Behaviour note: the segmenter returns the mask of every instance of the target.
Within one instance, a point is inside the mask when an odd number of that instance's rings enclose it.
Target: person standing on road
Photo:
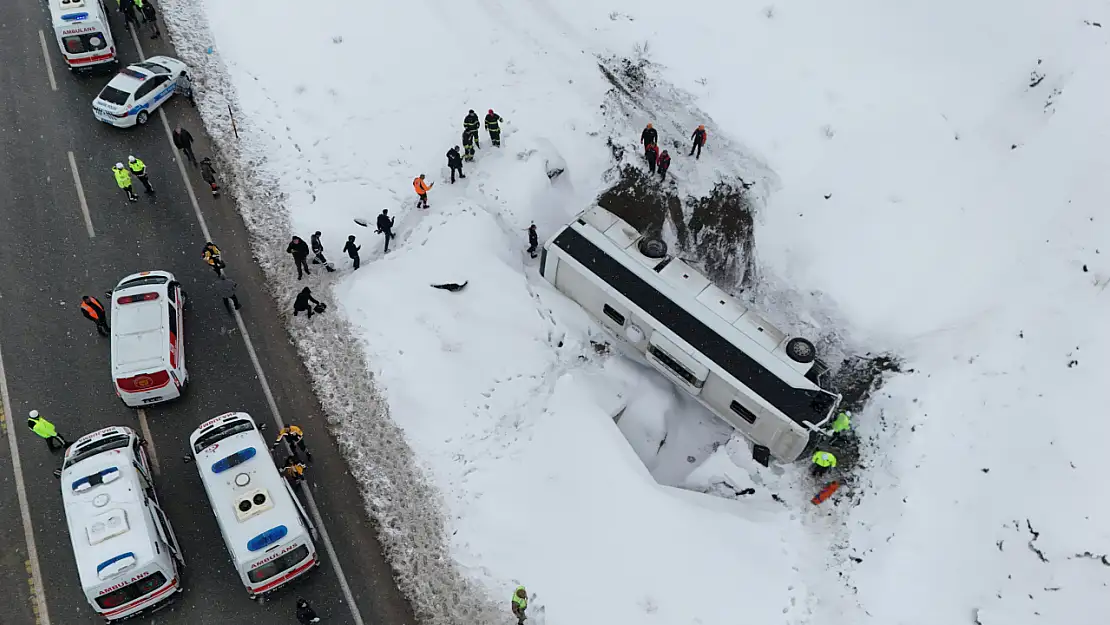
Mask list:
[[[355,244],[355,235],[349,235],[348,239],[345,244],[343,251],[347,253],[352,260],[354,270],[357,270],[360,266],[360,260],[359,251],[362,247]]]
[[[152,0],[135,0],[136,4],[141,3],[139,9],[146,23],[150,24],[152,33],[149,39],[156,39],[160,37],[160,31],[157,22],[157,15]]]
[[[471,162],[474,160],[475,150],[474,144],[475,140],[474,136],[468,131],[464,130],[462,140],[464,148],[464,161]]]
[[[480,149],[479,132],[481,123],[477,115],[472,108],[464,119],[464,140],[466,135],[469,135],[478,149]]]
[[[377,218],[377,232],[384,234],[385,242],[384,253],[388,253],[390,240],[394,238],[395,236],[392,231],[395,219],[388,216],[388,209],[383,209],[382,213]]]
[[[707,132],[705,129],[704,125],[699,125],[695,130],[691,136],[693,143],[691,151],[689,155],[694,156],[696,150],[697,154],[696,158],[700,159],[701,150],[707,141]]]
[[[110,331],[105,310],[102,304],[95,297],[84,295],[81,300],[80,308],[84,316],[92,321],[96,324],[97,331],[103,336],[108,336]]]
[[[294,236],[288,246],[286,251],[292,255],[294,260],[298,275],[298,280],[303,279],[303,274],[307,274],[311,275],[307,262],[307,258],[309,254],[309,247],[301,238]]]
[[[132,155],[128,155],[128,166],[137,179],[142,183],[147,194],[154,193],[154,189],[149,181],[144,162]]]
[[[126,193],[129,201],[136,202],[138,198],[134,192],[132,186],[131,173],[125,169],[123,163],[117,163],[113,169],[113,173],[118,186]]]
[[[310,303],[319,306],[320,302],[312,297],[311,291],[308,287],[304,287],[296,297],[294,304],[294,316],[298,316],[299,312],[306,311],[310,320],[314,312],[314,308]]]
[[[516,588],[512,596],[512,612],[517,618],[518,625],[522,625],[527,618],[525,614],[528,601],[526,588],[522,585]]]
[[[195,107],[196,105],[192,83],[192,82],[186,71],[182,73],[178,78],[175,87],[175,92],[184,96],[189,100],[191,106]]]
[[[308,463],[312,463],[312,455],[307,449],[304,439],[304,434],[303,430],[294,424],[290,425],[281,429],[277,438],[272,445],[270,449],[275,449],[284,440],[288,442],[291,452],[296,456],[303,454]]]
[[[309,625],[320,622],[320,618],[306,600],[298,597],[296,605],[296,616],[300,625]]]
[[[207,265],[212,267],[217,276],[222,276],[222,270],[227,266],[222,260],[220,249],[212,242],[208,240],[202,250],[202,256]]]
[[[500,136],[501,133],[500,122],[504,120],[490,108],[486,116],[484,122],[492,143],[494,147],[500,147],[501,143]]]
[[[322,232],[317,231],[310,237],[311,247],[313,254],[312,264],[321,264],[329,272],[335,271],[334,267],[328,262],[324,254],[324,248],[321,241]]]
[[[133,0],[119,0],[119,12],[124,15],[125,22],[125,26],[129,28],[134,28],[137,33],[139,22],[136,13],[136,6]]]
[[[202,179],[209,185],[213,197],[219,197],[219,187],[216,180],[215,174],[215,170],[210,157],[204,157],[200,163],[200,167]]]
[[[659,156],[657,162],[657,167],[661,182],[665,180],[671,161],[670,157],[667,151],[663,150]]]
[[[446,152],[447,161],[451,172],[451,184],[455,184],[455,175],[457,170],[459,178],[463,179],[467,177],[463,173],[463,161],[459,151],[460,150],[459,146],[455,146]]]
[[[418,196],[417,208],[423,207],[425,209],[429,207],[427,196],[427,194],[434,185],[434,183],[429,184],[425,182],[425,174],[421,174],[416,178],[414,178],[413,183],[414,189]]]
[[[27,424],[30,429],[36,434],[45,440],[49,450],[52,452],[56,449],[64,449],[68,446],[68,442],[58,433],[54,425],[41,416],[37,410],[31,410],[28,417]]]
[[[645,157],[646,155],[646,148],[650,145],[657,145],[658,138],[658,134],[657,130],[653,128],[653,124],[648,123],[642,132],[641,137],[641,142],[645,147]]]
[[[187,158],[195,167],[199,164],[193,152],[192,148],[193,138],[189,132],[178,125],[172,134],[173,141],[174,145],[184,153]]]
[[[232,313],[234,306],[234,311],[242,308],[236,295],[237,283],[226,276],[220,275],[219,279],[213,284],[213,289],[222,300],[229,313]]]
[[[282,468],[282,473],[287,480],[294,486],[299,483],[304,481],[306,465],[297,461],[293,456],[288,456]]]

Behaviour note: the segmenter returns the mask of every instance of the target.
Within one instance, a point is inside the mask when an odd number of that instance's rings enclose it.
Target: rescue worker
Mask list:
[[[707,132],[705,129],[704,125],[699,125],[695,130],[691,136],[693,143],[691,151],[689,155],[693,156],[697,152],[696,158],[700,159],[701,151],[707,140]]]
[[[359,251],[362,247],[355,244],[356,235],[349,235],[348,239],[345,244],[343,251],[347,253],[352,260],[354,270],[357,270],[360,266],[360,260]]]
[[[382,213],[377,218],[376,224],[377,228],[376,232],[379,233],[384,234],[385,242],[384,253],[388,253],[390,240],[394,238],[395,236],[392,231],[395,219],[388,216],[388,209],[383,209]]]
[[[536,226],[533,222],[528,229],[528,235],[529,247],[527,251],[531,258],[535,259],[537,255],[536,251],[538,247],[538,238]]]
[[[306,465],[297,461],[293,456],[288,456],[282,469],[283,476],[294,486],[298,483],[303,482],[306,468]]]
[[[303,430],[294,424],[290,424],[279,431],[279,435],[272,445],[271,449],[275,449],[283,440],[288,442],[291,452],[296,456],[303,454],[308,463],[312,463],[312,454],[308,451],[304,441],[304,435]]]
[[[466,134],[472,138],[475,145],[480,150],[480,143],[478,135],[480,128],[480,121],[477,115],[472,108],[464,119],[464,142]]]
[[[131,175],[129,171],[125,169],[123,163],[117,163],[113,169],[113,173],[118,186],[125,192],[130,202],[134,202],[138,199],[133,190],[132,185]]]
[[[200,167],[202,179],[210,186],[211,192],[213,197],[219,197],[219,188],[215,176],[215,170],[210,157],[206,157],[200,161]]]
[[[414,178],[413,183],[414,189],[418,196],[418,200],[417,207],[420,208],[421,206],[425,209],[429,207],[427,196],[428,191],[434,186],[434,183],[429,184],[425,182],[425,174],[421,174],[416,178]]]
[[[835,438],[849,435],[851,431],[851,411],[841,411],[836,417],[832,425],[832,436]]]
[[[199,165],[192,149],[193,138],[189,132],[178,125],[172,134],[173,142],[175,146],[183,152],[188,159],[194,166]]]
[[[50,451],[54,451],[54,449],[63,449],[68,446],[67,442],[57,431],[54,425],[41,416],[37,410],[31,410],[28,417],[27,424],[30,429],[36,434],[45,440]]]
[[[516,588],[512,596],[511,604],[513,614],[518,618],[518,625],[523,624],[526,618],[525,613],[528,601],[526,588],[521,585]]]
[[[459,146],[455,146],[446,152],[447,161],[451,172],[451,183],[455,184],[455,173],[458,172],[459,178],[463,178],[467,177],[463,173],[463,162],[459,150]]]
[[[222,300],[229,313],[233,313],[232,306],[236,311],[242,307],[237,298],[236,292],[237,284],[232,280],[222,275],[213,285],[213,289]]]
[[[327,261],[324,255],[324,248],[321,241],[322,232],[316,231],[310,238],[311,249],[313,253],[312,264],[322,264],[328,272],[334,272],[335,270],[333,266]]]
[[[669,168],[671,160],[667,151],[663,150],[659,156],[657,162],[657,168],[661,178],[661,182],[665,180],[667,172]]]
[[[646,159],[648,164],[649,174],[654,175],[656,172],[658,156],[658,147],[654,144],[648,144],[645,148]]]
[[[811,470],[811,474],[816,477],[824,476],[830,469],[837,467],[837,458],[830,452],[822,450],[817,450],[812,458],[813,466]]]
[[[475,137],[468,131],[464,130],[462,140],[464,148],[464,160],[471,163],[474,159],[475,151],[474,145]]]
[[[657,145],[658,135],[657,130],[653,128],[653,124],[648,123],[642,132],[641,137],[641,143],[646,147],[650,145]]]
[[[501,143],[500,136],[501,132],[500,123],[503,119],[491,109],[489,109],[484,121],[485,125],[490,137],[491,142],[494,147],[500,147]]]
[[[309,625],[320,622],[320,618],[306,600],[302,598],[298,598],[296,604],[296,615],[299,625]]]
[[[303,274],[307,274],[311,275],[307,262],[307,258],[309,254],[309,247],[300,237],[293,236],[288,246],[286,251],[292,255],[294,260],[298,275],[298,280],[303,279]]]
[[[212,242],[208,240],[202,250],[202,257],[207,264],[212,267],[217,276],[222,276],[222,271],[226,266],[221,256],[221,252],[217,246]]]
[[[135,176],[142,183],[145,188],[146,193],[154,193],[154,189],[149,181],[144,162],[132,155],[128,155],[128,167]]]
[[[194,107],[196,106],[193,88],[191,80],[186,72],[183,72],[178,78],[175,87],[175,92],[184,96],[189,100],[190,104]]]
[[[97,331],[103,336],[108,336],[110,331],[105,310],[102,305],[95,297],[84,295],[81,299],[80,308],[84,316],[92,321],[96,324]]]
[[[139,23],[136,13],[136,4],[131,0],[123,0],[119,2],[119,12],[123,14],[125,21],[125,26],[129,28],[133,27],[137,30]]]
[[[299,312],[306,311],[309,320],[314,313],[314,308],[310,304],[320,305],[319,301],[312,297],[309,287],[304,287],[296,297],[294,304],[294,316],[298,316]]]

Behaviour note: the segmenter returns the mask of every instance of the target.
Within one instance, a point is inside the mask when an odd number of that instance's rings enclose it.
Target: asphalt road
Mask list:
[[[227,623],[236,625],[294,623],[294,601],[300,595],[310,600],[328,623],[355,623],[324,545],[317,542],[323,566],[262,604],[249,600],[234,571],[194,467],[183,462],[188,434],[205,419],[230,410],[247,410],[274,435],[273,416],[235,320],[209,288],[215,277],[199,256],[204,239],[161,121],[156,114],[145,127],[121,131],[93,119],[90,101],[112,75],[74,76],[66,69],[50,33],[47,9],[37,0],[6,2],[0,25],[0,219],[0,345],[13,414],[5,416],[4,426],[15,429],[50,623],[60,625],[100,623],[80,591],[57,481],[51,473],[61,462],[23,425],[28,410],[39,409],[70,440],[108,425],[128,425],[141,432],[138,414],[120,404],[111,385],[108,343],[77,310],[81,294],[101,296],[123,276],[141,270],[162,269],[174,272],[188,293],[185,352],[192,383],[182,400],[148,408],[146,415],[158,464],[157,490],[186,556],[185,593],[173,607],[145,618],[144,622],[172,624]],[[242,316],[283,419],[301,425],[316,461],[309,470],[309,484],[365,624],[415,623],[410,607],[397,590],[353,480],[326,430],[320,409],[294,347],[276,315],[276,303],[262,290],[263,278],[250,256],[246,229],[228,198],[212,199],[196,168],[185,166],[209,228],[239,286]],[[10,625],[44,622],[38,614],[6,431],[0,447],[0,622]],[[151,197],[135,182],[140,201],[131,205],[114,183],[110,168],[131,154],[144,159],[157,193]],[[198,158],[210,152],[198,115],[186,102],[175,98],[164,106],[172,126],[181,123],[194,134]],[[73,152],[96,236],[89,237],[67,153]],[[124,62],[136,62],[140,55],[115,14],[114,33]],[[45,31],[57,90],[50,88],[38,30]],[[142,36],[145,54],[174,54],[165,40],[151,41]]]

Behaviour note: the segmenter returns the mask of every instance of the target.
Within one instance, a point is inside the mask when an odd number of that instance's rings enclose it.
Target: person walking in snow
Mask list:
[[[178,125],[172,134],[173,142],[176,147],[181,150],[193,165],[197,167],[198,163],[192,149],[193,138],[189,132]]]
[[[479,118],[473,109],[470,109],[468,114],[464,119],[464,142],[466,134],[472,138],[475,145],[480,150],[480,142],[478,136],[481,124]]]
[[[661,182],[665,180],[667,172],[670,166],[671,160],[667,151],[663,150],[659,156],[657,162],[657,168]]]
[[[309,247],[299,236],[293,236],[287,248],[287,253],[291,254],[294,260],[298,275],[298,280],[303,279],[303,274],[307,274],[311,275],[307,262],[307,258],[309,254]]]
[[[528,229],[528,235],[529,247],[527,251],[532,259],[535,259],[537,255],[538,241],[536,226],[533,222]]]
[[[213,289],[222,300],[229,313],[233,313],[233,308],[238,311],[241,307],[236,295],[237,283],[222,274],[213,285]]]
[[[195,107],[196,105],[192,83],[192,82],[186,71],[182,73],[178,78],[175,87],[175,93],[181,94],[189,100],[191,106]]]
[[[353,262],[353,267],[356,271],[360,266],[360,260],[359,251],[362,247],[355,244],[356,235],[349,235],[348,239],[343,249],[343,251],[347,253]]]
[[[659,157],[657,144],[648,144],[645,148],[645,154],[648,165],[649,174],[654,175],[656,171],[658,157]]]
[[[691,136],[693,143],[691,151],[689,155],[691,156],[695,155],[695,150],[697,153],[696,159],[700,159],[701,151],[707,140],[707,132],[705,129],[704,125],[699,125],[695,130]]]
[[[455,146],[448,150],[446,154],[447,161],[451,172],[451,184],[455,184],[455,175],[457,170],[459,178],[463,178],[467,177],[463,173],[463,161],[459,151],[460,150],[459,146]]]
[[[125,170],[123,163],[117,163],[113,169],[113,174],[118,185],[126,194],[129,201],[136,202],[138,198],[134,192],[132,187],[131,174],[126,168]]]
[[[202,257],[206,263],[213,269],[217,276],[222,276],[222,271],[226,266],[221,257],[221,251],[213,242],[208,241],[202,249]]]
[[[830,452],[822,450],[817,450],[812,458],[813,465],[811,469],[811,474],[815,477],[821,477],[837,466],[837,460],[834,454]]]
[[[301,312],[307,311],[307,315],[309,320],[314,313],[314,305],[319,306],[320,302],[312,297],[311,291],[308,287],[304,287],[295,298],[294,307],[294,316],[296,316]]]
[[[528,601],[527,592],[524,586],[520,585],[515,590],[512,596],[511,603],[512,614],[516,616],[518,625],[522,625],[527,617],[525,613],[527,608]]]
[[[377,228],[376,232],[383,234],[385,240],[384,253],[388,253],[390,240],[395,236],[392,231],[395,219],[388,216],[388,209],[383,209],[382,213],[377,218],[376,224]]]
[[[95,323],[98,333],[103,336],[109,336],[110,332],[110,327],[107,320],[106,312],[102,304],[94,297],[85,295],[81,299],[80,308],[84,316]]]
[[[327,260],[324,254],[324,248],[321,241],[322,232],[316,231],[310,238],[311,248],[313,255],[312,263],[323,265],[328,272],[335,272],[334,268]]]
[[[320,618],[306,600],[298,597],[296,605],[296,615],[299,625],[311,625],[320,622]]]
[[[464,160],[471,163],[474,159],[475,151],[474,145],[475,137],[468,131],[464,130],[462,140],[464,148]]]
[[[657,130],[653,128],[653,124],[648,123],[642,132],[641,137],[641,142],[645,147],[645,151],[648,145],[657,145],[658,135]],[[645,155],[646,157],[646,150]]]
[[[494,147],[500,147],[501,143],[500,136],[501,132],[500,123],[503,119],[491,109],[489,109],[484,121],[485,125],[490,137],[491,142]]]
[[[851,419],[852,413],[849,411],[841,411],[836,417],[832,425],[832,438],[835,439],[843,437],[848,437],[851,433]]]
[[[418,196],[418,200],[417,207],[429,208],[427,194],[435,183],[425,183],[425,174],[420,174],[418,177],[414,178],[413,183],[414,189]]]
[[[132,155],[128,155],[128,167],[135,176],[142,183],[145,188],[145,192],[149,194],[155,192],[149,180],[144,161]]]

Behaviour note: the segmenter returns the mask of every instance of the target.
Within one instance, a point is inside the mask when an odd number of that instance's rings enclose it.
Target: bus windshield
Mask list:
[[[253,425],[250,421],[244,420],[237,420],[219,426],[199,437],[194,444],[194,451],[198,453],[210,446],[231,436],[241,433],[250,431],[254,429]]]

